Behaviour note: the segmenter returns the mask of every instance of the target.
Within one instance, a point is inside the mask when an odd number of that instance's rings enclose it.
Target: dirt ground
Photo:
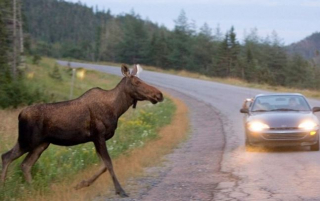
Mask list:
[[[191,128],[189,139],[183,143],[172,153],[165,157],[165,161],[159,166],[146,169],[144,175],[127,181],[123,187],[130,196],[127,198],[121,198],[111,193],[106,197],[98,197],[94,200],[118,200],[122,201],[147,200],[214,200],[216,188],[219,184],[225,184],[229,181],[235,180],[231,176],[220,171],[220,168],[225,142],[222,123],[216,110],[210,106],[193,98],[169,89],[163,89],[172,95],[184,101],[189,108]]]

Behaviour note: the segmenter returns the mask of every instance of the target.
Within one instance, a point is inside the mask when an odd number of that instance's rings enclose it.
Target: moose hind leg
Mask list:
[[[23,154],[27,152],[21,149],[19,143],[15,143],[17,144],[9,151],[3,154],[2,153],[1,159],[2,157],[2,167],[1,182],[4,183],[6,176],[7,170],[12,161],[13,161],[23,155]]]
[[[32,167],[39,158],[43,152],[44,151],[48,148],[49,144],[50,143],[43,143],[28,153],[28,154],[24,160],[21,165],[22,170],[25,178],[28,183],[31,183],[32,179],[31,173],[31,169]]]

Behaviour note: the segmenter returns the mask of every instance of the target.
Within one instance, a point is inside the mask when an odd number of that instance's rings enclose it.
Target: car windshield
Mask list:
[[[279,111],[309,111],[311,110],[309,105],[303,96],[297,95],[271,95],[269,96],[265,96],[257,97],[254,102],[252,108],[251,112],[260,112]]]

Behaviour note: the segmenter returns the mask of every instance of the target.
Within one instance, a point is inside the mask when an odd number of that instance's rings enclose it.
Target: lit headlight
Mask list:
[[[268,125],[261,122],[255,121],[257,122],[251,122],[248,124],[248,128],[250,131],[257,132],[267,129],[271,128],[268,126]]]
[[[306,130],[312,130],[316,128],[317,126],[318,125],[314,122],[310,120],[306,120],[308,121],[305,121],[300,124],[299,124],[298,128]]]

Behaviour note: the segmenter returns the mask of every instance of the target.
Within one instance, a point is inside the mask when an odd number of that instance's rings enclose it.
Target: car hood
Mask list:
[[[272,128],[291,127],[298,127],[298,125],[302,122],[306,120],[312,120],[318,124],[319,124],[319,122],[317,118],[312,112],[306,111],[298,111],[300,112],[294,111],[288,111],[284,112],[282,111],[280,112],[277,111],[273,112],[261,112],[253,113],[248,117],[247,122],[254,121],[260,121],[268,125]]]

